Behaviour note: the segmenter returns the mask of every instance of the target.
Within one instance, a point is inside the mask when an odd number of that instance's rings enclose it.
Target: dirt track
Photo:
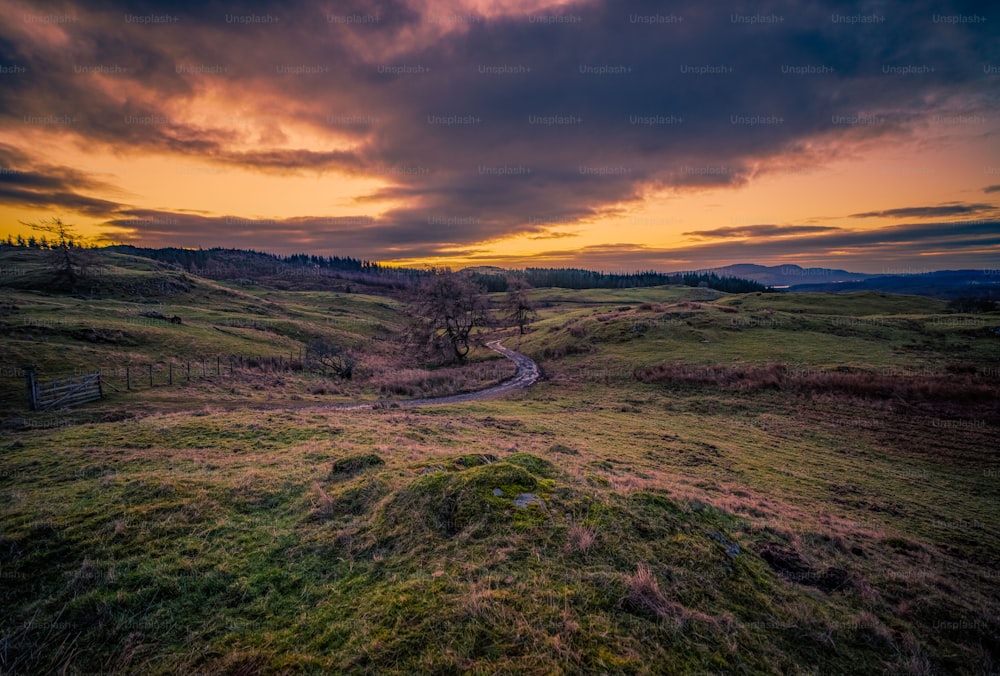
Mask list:
[[[488,347],[515,363],[517,368],[514,376],[494,386],[481,390],[448,396],[395,401],[389,400],[352,404],[339,404],[328,407],[337,410],[362,410],[390,406],[402,408],[409,408],[487,400],[499,397],[531,386],[539,379],[540,373],[537,364],[524,354],[505,348],[499,340],[486,343]]]

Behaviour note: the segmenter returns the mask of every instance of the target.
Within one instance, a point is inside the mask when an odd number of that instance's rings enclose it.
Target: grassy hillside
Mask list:
[[[639,290],[639,303],[620,304],[598,296],[586,304],[570,303],[569,310],[546,309],[520,347],[540,360],[559,353],[590,356],[558,361],[558,370],[611,366],[626,370],[671,360],[699,364],[750,364],[783,363],[814,369],[850,368],[918,373],[967,369],[984,372],[1000,364],[997,348],[1000,344],[1000,314],[963,315],[945,312],[945,302],[931,299],[864,293],[850,295],[770,294],[730,295],[708,302],[693,299],[705,289],[661,289],[659,301],[650,289]]]
[[[18,272],[0,277],[5,299],[0,308],[0,337],[5,351],[0,373],[0,409],[15,414],[25,408],[23,365],[34,364],[42,381],[99,371],[107,386],[108,400],[85,410],[103,414],[190,408],[195,404],[223,406],[333,403],[363,398],[427,396],[477,388],[509,377],[513,368],[484,347],[472,354],[473,361],[488,362],[477,370],[429,369],[409,358],[394,340],[403,335],[408,321],[399,302],[386,297],[319,291],[296,292],[221,284],[172,269],[149,260],[118,254],[104,254],[105,265],[93,273],[91,281],[80,285],[88,293],[55,293],[47,289],[48,272],[41,252],[16,250],[0,253],[0,269]],[[298,368],[289,370],[288,361],[299,362],[310,339],[321,338],[357,352],[359,361],[353,381],[340,381]],[[281,358],[282,367],[234,370],[233,359]],[[148,368],[154,368],[154,387],[149,387]],[[174,385],[168,388],[172,365]],[[126,388],[126,367],[132,390]]]
[[[175,401],[126,420],[7,431],[0,437],[0,575],[5,583],[0,666],[5,672],[408,673],[990,673],[1000,664],[1000,613],[994,565],[1000,553],[1000,461],[995,453],[1000,316],[947,314],[938,302],[873,294],[727,296],[699,288],[577,291],[535,290],[542,314],[528,335],[504,340],[538,359],[547,379],[509,399],[415,410],[335,411],[318,409],[226,410],[191,392],[187,412]],[[203,294],[204,303],[175,299],[164,312],[185,317],[176,336],[169,327],[142,327],[140,352],[154,343],[199,350],[225,316],[275,320],[274,340],[295,341],[308,325],[363,340],[373,318],[391,328],[399,314],[381,298],[230,289],[194,279],[188,294]],[[18,314],[70,316],[76,301],[107,315],[135,310],[135,301],[56,299],[17,292]],[[72,336],[47,334],[53,369]],[[263,331],[220,325],[239,334],[239,346]],[[344,309],[342,325],[322,321],[331,306]],[[25,351],[28,339],[8,335],[3,343]]]

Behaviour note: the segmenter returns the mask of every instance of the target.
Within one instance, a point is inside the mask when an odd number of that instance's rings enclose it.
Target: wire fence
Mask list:
[[[211,357],[173,358],[155,362],[126,364],[113,368],[100,370],[102,383],[113,391],[127,391],[159,386],[172,386],[199,380],[218,380],[237,377],[251,373],[288,373],[305,371],[309,365],[305,355],[293,353],[261,356],[233,355],[215,355]]]
[[[97,398],[105,398],[110,395],[158,387],[182,386],[194,382],[235,380],[265,374],[293,373],[315,370],[316,363],[301,351],[270,355],[220,354],[209,356],[174,357],[148,362],[135,361],[109,366],[105,365],[77,368],[71,373],[47,373],[30,366],[10,370],[13,376],[27,380],[25,403],[30,410],[55,409],[57,404],[75,404],[84,402],[72,400],[60,403],[45,394],[54,388],[64,388],[73,381],[96,383]]]

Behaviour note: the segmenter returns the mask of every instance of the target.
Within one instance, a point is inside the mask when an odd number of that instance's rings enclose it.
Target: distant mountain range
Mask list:
[[[698,270],[699,273],[713,272],[720,276],[736,277],[755,281],[772,287],[788,287],[804,284],[825,284],[862,281],[876,275],[850,272],[843,270],[820,268],[805,268],[795,265],[767,266],[752,264],[735,264],[722,267]]]
[[[834,292],[875,291],[889,293],[930,296],[949,300],[964,297],[988,298],[1000,301],[1000,270],[947,270],[908,274],[879,274],[857,273],[838,269],[816,268],[803,268],[797,265],[765,266],[750,264],[736,264],[709,270],[721,276],[744,278],[777,288],[785,288],[791,292]]]
[[[1000,301],[1000,270],[945,270],[919,274],[873,276],[860,281],[837,283],[814,283],[793,285],[788,288],[791,292],[830,292],[875,291],[891,293],[929,296],[944,299],[953,299],[965,297],[987,298]]]

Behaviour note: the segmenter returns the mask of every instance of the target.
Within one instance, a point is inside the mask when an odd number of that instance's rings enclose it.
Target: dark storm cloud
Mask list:
[[[117,203],[103,199],[81,195],[77,191],[82,189],[103,190],[109,187],[103,182],[73,168],[34,163],[28,154],[6,144],[0,144],[0,204],[58,210],[66,209],[96,217],[105,217],[115,213],[120,208]]]
[[[0,183],[0,204],[10,204],[48,210],[69,210],[95,217],[105,217],[109,214],[114,213],[118,206],[116,203],[102,199],[84,196],[73,192],[38,192]]]
[[[951,204],[934,206],[912,207],[901,208],[852,214],[850,218],[871,218],[876,217],[899,218],[937,218],[979,214],[997,211],[997,206],[983,203],[974,203],[972,204]]]
[[[1000,192],[1000,185],[991,185],[983,189],[983,192],[988,194],[993,193]]]
[[[272,172],[333,170],[385,179],[391,185],[366,198],[400,198],[403,204],[365,228],[341,228],[307,216],[292,226],[298,241],[363,255],[379,251],[403,258],[466,248],[507,235],[549,236],[543,223],[573,223],[639,197],[649,188],[685,189],[743,185],[763,173],[809,166],[834,158],[852,144],[915,135],[933,114],[980,110],[991,101],[983,86],[982,64],[996,57],[997,21],[971,26],[942,25],[931,18],[941,9],[933,2],[874,4],[862,11],[835,3],[774,2],[752,9],[690,1],[663,6],[660,2],[584,2],[537,14],[576,17],[580,21],[543,23],[520,13],[456,27],[433,22],[405,2],[333,2],[275,7],[262,3],[182,3],[165,8],[150,4],[62,5],[78,20],[49,28],[67,38],[40,38],[21,24],[0,29],[0,61],[27,69],[5,78],[0,94],[0,117],[7,128],[39,129],[50,115],[72,117],[59,131],[118,152],[161,152]],[[245,237],[262,249],[287,242],[280,228],[259,227],[235,234],[222,219],[184,222],[155,236],[176,239],[185,234],[226,242]],[[208,95],[233,104],[206,117],[185,116],[186,106]],[[292,128],[304,125],[339,141],[294,148]],[[895,210],[880,215],[940,217],[972,212]],[[972,13],[982,7],[957,1],[948,13]],[[66,201],[85,186],[61,185]],[[347,23],[354,16],[377,17],[366,24]],[[881,19],[872,23],[852,23],[861,14]],[[814,225],[784,234],[820,233]],[[748,236],[779,235],[778,231],[746,231]],[[80,206],[98,214],[101,204]]]
[[[104,234],[109,239],[142,242],[152,246],[201,247],[231,247],[292,253],[306,251],[347,252],[383,260],[399,256],[400,247],[390,243],[399,239],[397,225],[385,223],[363,215],[352,217],[302,217],[274,219],[233,216],[216,216],[145,209],[126,209],[107,223],[117,229]],[[428,244],[413,240],[404,247],[406,255],[433,256],[441,253],[442,245],[438,243]],[[461,252],[472,253],[469,249]]]

